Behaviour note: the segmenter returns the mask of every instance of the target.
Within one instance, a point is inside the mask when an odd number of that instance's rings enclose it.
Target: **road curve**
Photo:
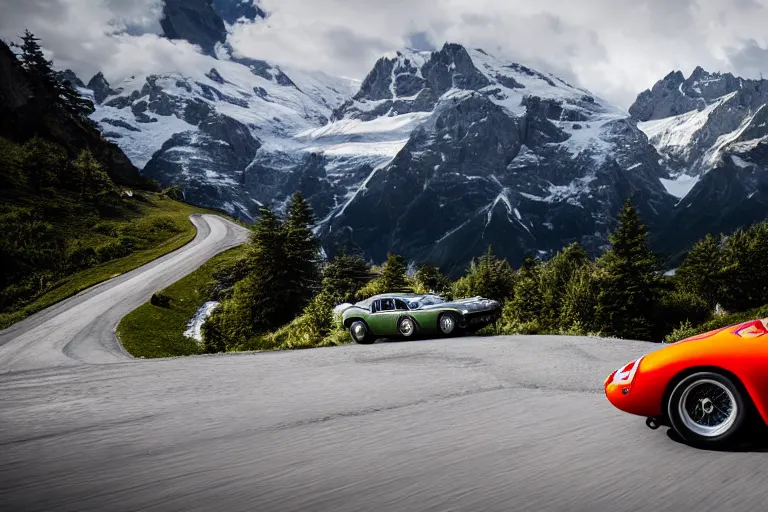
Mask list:
[[[146,265],[104,282],[38,313],[0,333],[0,373],[89,363],[96,364],[120,362],[131,358],[117,341],[114,331],[121,318],[148,300],[152,293],[173,283],[190,273],[218,253],[242,243],[247,239],[247,230],[219,216],[194,214],[190,218],[197,230],[196,237],[187,245]]]

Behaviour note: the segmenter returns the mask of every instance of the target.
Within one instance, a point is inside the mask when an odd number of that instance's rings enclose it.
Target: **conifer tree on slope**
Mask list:
[[[297,191],[291,198],[287,207],[287,217],[285,223],[286,236],[285,247],[286,257],[284,263],[286,275],[286,286],[289,293],[289,310],[294,317],[299,314],[319,290],[320,286],[319,255],[319,244],[311,229],[315,219],[308,201]]]
[[[611,247],[598,261],[599,270],[600,288],[597,300],[596,321],[603,334],[631,339],[650,340],[653,332],[652,320],[654,309],[660,293],[660,262],[649,246],[647,229],[643,224],[634,205],[628,199],[619,215],[619,225],[616,231],[609,236]]]
[[[22,44],[13,44],[13,46],[21,50],[20,59],[22,67],[31,81],[36,85],[40,87],[48,94],[53,97],[56,91],[57,79],[52,67],[52,62],[46,59],[38,40],[29,30],[25,30],[24,34],[21,38]]]
[[[271,209],[265,207],[260,209],[260,217],[252,229],[244,264],[246,273],[245,277],[235,284],[231,298],[222,302],[203,326],[203,335],[206,351],[211,352],[223,351],[233,346],[247,342],[252,337],[278,327],[292,320],[288,311],[289,294],[286,285],[286,275],[284,264],[286,258],[285,249],[286,232],[283,224]]]
[[[710,308],[714,308],[718,300],[722,286],[723,252],[717,239],[708,233],[703,239],[696,243],[694,247],[690,250],[676,272],[675,279],[678,288],[682,291],[698,295],[705,300]]]
[[[368,282],[373,278],[369,266],[362,257],[348,255],[342,251],[333,258],[323,270],[322,287],[323,291],[335,305],[354,301],[357,292]]]
[[[577,243],[573,243],[565,248],[544,264],[541,271],[540,281],[542,306],[541,319],[543,328],[554,331],[564,327],[559,324],[567,287],[573,278],[575,273],[589,263],[589,254]]]
[[[479,296],[503,302],[511,298],[513,294],[513,290],[516,279],[514,271],[509,264],[506,259],[498,259],[494,254],[491,246],[489,246],[484,256],[472,261],[466,275],[458,280],[454,285],[453,289],[454,298],[463,298],[475,296]]]
[[[69,81],[65,80],[62,76],[54,71],[52,61],[46,59],[38,38],[27,29],[21,39],[23,43],[13,45],[21,50],[20,60],[23,69],[32,84],[47,97],[52,104],[61,107],[70,114],[83,120],[88,120],[88,116],[94,112],[94,107],[92,102],[80,96]]]
[[[537,328],[539,319],[542,312],[542,297],[540,280],[542,271],[542,263],[537,259],[529,256],[524,259],[523,264],[519,270],[515,284],[513,298],[506,303],[504,307],[505,322],[510,325],[535,323]]]
[[[407,270],[408,266],[404,257],[399,255],[388,254],[387,259],[382,268],[382,273],[379,278],[382,289],[387,293],[407,293],[413,291],[407,277]]]

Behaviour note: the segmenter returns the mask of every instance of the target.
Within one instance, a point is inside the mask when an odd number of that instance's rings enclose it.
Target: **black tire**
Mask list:
[[[450,313],[443,313],[438,316],[437,323],[438,330],[442,335],[446,336],[450,336],[454,335],[458,332],[459,328],[458,326],[459,324],[458,320],[454,314]]]
[[[350,325],[349,329],[352,340],[359,344],[372,344],[375,342],[375,338],[371,334],[369,329],[366,323],[361,320],[354,320]]]
[[[690,445],[705,447],[723,447],[733,444],[746,424],[749,413],[749,403],[741,387],[730,378],[722,374],[709,371],[703,371],[684,377],[674,387],[667,404],[667,414],[672,428]]]

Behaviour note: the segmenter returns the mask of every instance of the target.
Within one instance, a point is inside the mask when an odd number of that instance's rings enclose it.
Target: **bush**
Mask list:
[[[87,268],[96,264],[99,262],[95,249],[91,246],[79,240],[77,240],[71,244],[66,253],[66,258],[69,268],[77,270]]]
[[[170,308],[172,301],[170,297],[160,292],[155,292],[151,297],[150,302],[153,306],[164,308]]]
[[[574,272],[571,278],[564,287],[559,320],[558,324],[559,328],[567,331],[574,330],[581,333],[595,330],[595,311],[599,287],[594,265],[589,264]]]
[[[171,199],[178,201],[184,201],[184,195],[182,187],[177,185],[175,185],[170,187],[163,190],[162,194]]]
[[[97,260],[102,263],[126,256],[132,252],[132,248],[130,242],[124,238],[119,239],[100,246],[95,249]]]
[[[684,322],[670,334],[666,336],[665,341],[669,343],[679,341],[688,337],[708,332],[725,327],[768,317],[768,304],[764,306],[743,312],[729,315],[715,316],[707,322],[691,327],[691,322]]]
[[[101,222],[97,222],[97,223],[93,225],[92,230],[97,233],[112,237],[117,237],[118,235],[117,227],[113,223],[109,222]]]
[[[689,320],[685,320],[669,334],[665,337],[664,341],[667,343],[672,343],[700,334],[699,330],[693,326],[693,325]]]
[[[506,260],[501,260],[495,257],[490,246],[483,257],[472,261],[466,275],[453,284],[453,298],[462,298],[478,296],[504,302],[512,297],[515,280],[515,272]]]
[[[675,291],[664,291],[660,298],[654,324],[655,326],[654,339],[658,340],[663,338],[665,334],[677,328],[682,324],[687,323],[697,325],[707,320],[710,315],[710,309],[706,300],[695,294],[677,290]]]

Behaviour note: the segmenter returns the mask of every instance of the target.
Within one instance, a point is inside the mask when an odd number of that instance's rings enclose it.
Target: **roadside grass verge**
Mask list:
[[[714,317],[708,321],[698,325],[694,326],[689,322],[684,323],[665,338],[665,343],[672,343],[694,336],[718,329],[758,319],[763,319],[768,317],[768,304],[760,307],[743,312],[736,313],[719,316]]]
[[[193,339],[182,336],[195,312],[211,297],[211,289],[215,282],[214,273],[232,264],[244,254],[245,246],[239,246],[216,256],[192,273],[158,293],[170,298],[170,306],[160,307],[147,302],[136,309],[123,318],[117,328],[117,335],[124,348],[134,357],[147,358],[155,358],[194,355],[204,353],[202,344]]]
[[[88,268],[61,278],[52,283],[46,284],[44,290],[31,301],[14,310],[0,313],[0,329],[4,329],[31,315],[97,284],[144,265],[189,243],[196,236],[196,229],[188,217],[194,213],[224,214],[175,201],[157,193],[141,192],[140,199],[133,201],[131,207],[112,219],[87,218],[69,219],[57,227],[70,242],[69,253],[82,256]],[[121,255],[131,250],[127,255],[91,266],[89,262],[110,258],[109,250]]]

